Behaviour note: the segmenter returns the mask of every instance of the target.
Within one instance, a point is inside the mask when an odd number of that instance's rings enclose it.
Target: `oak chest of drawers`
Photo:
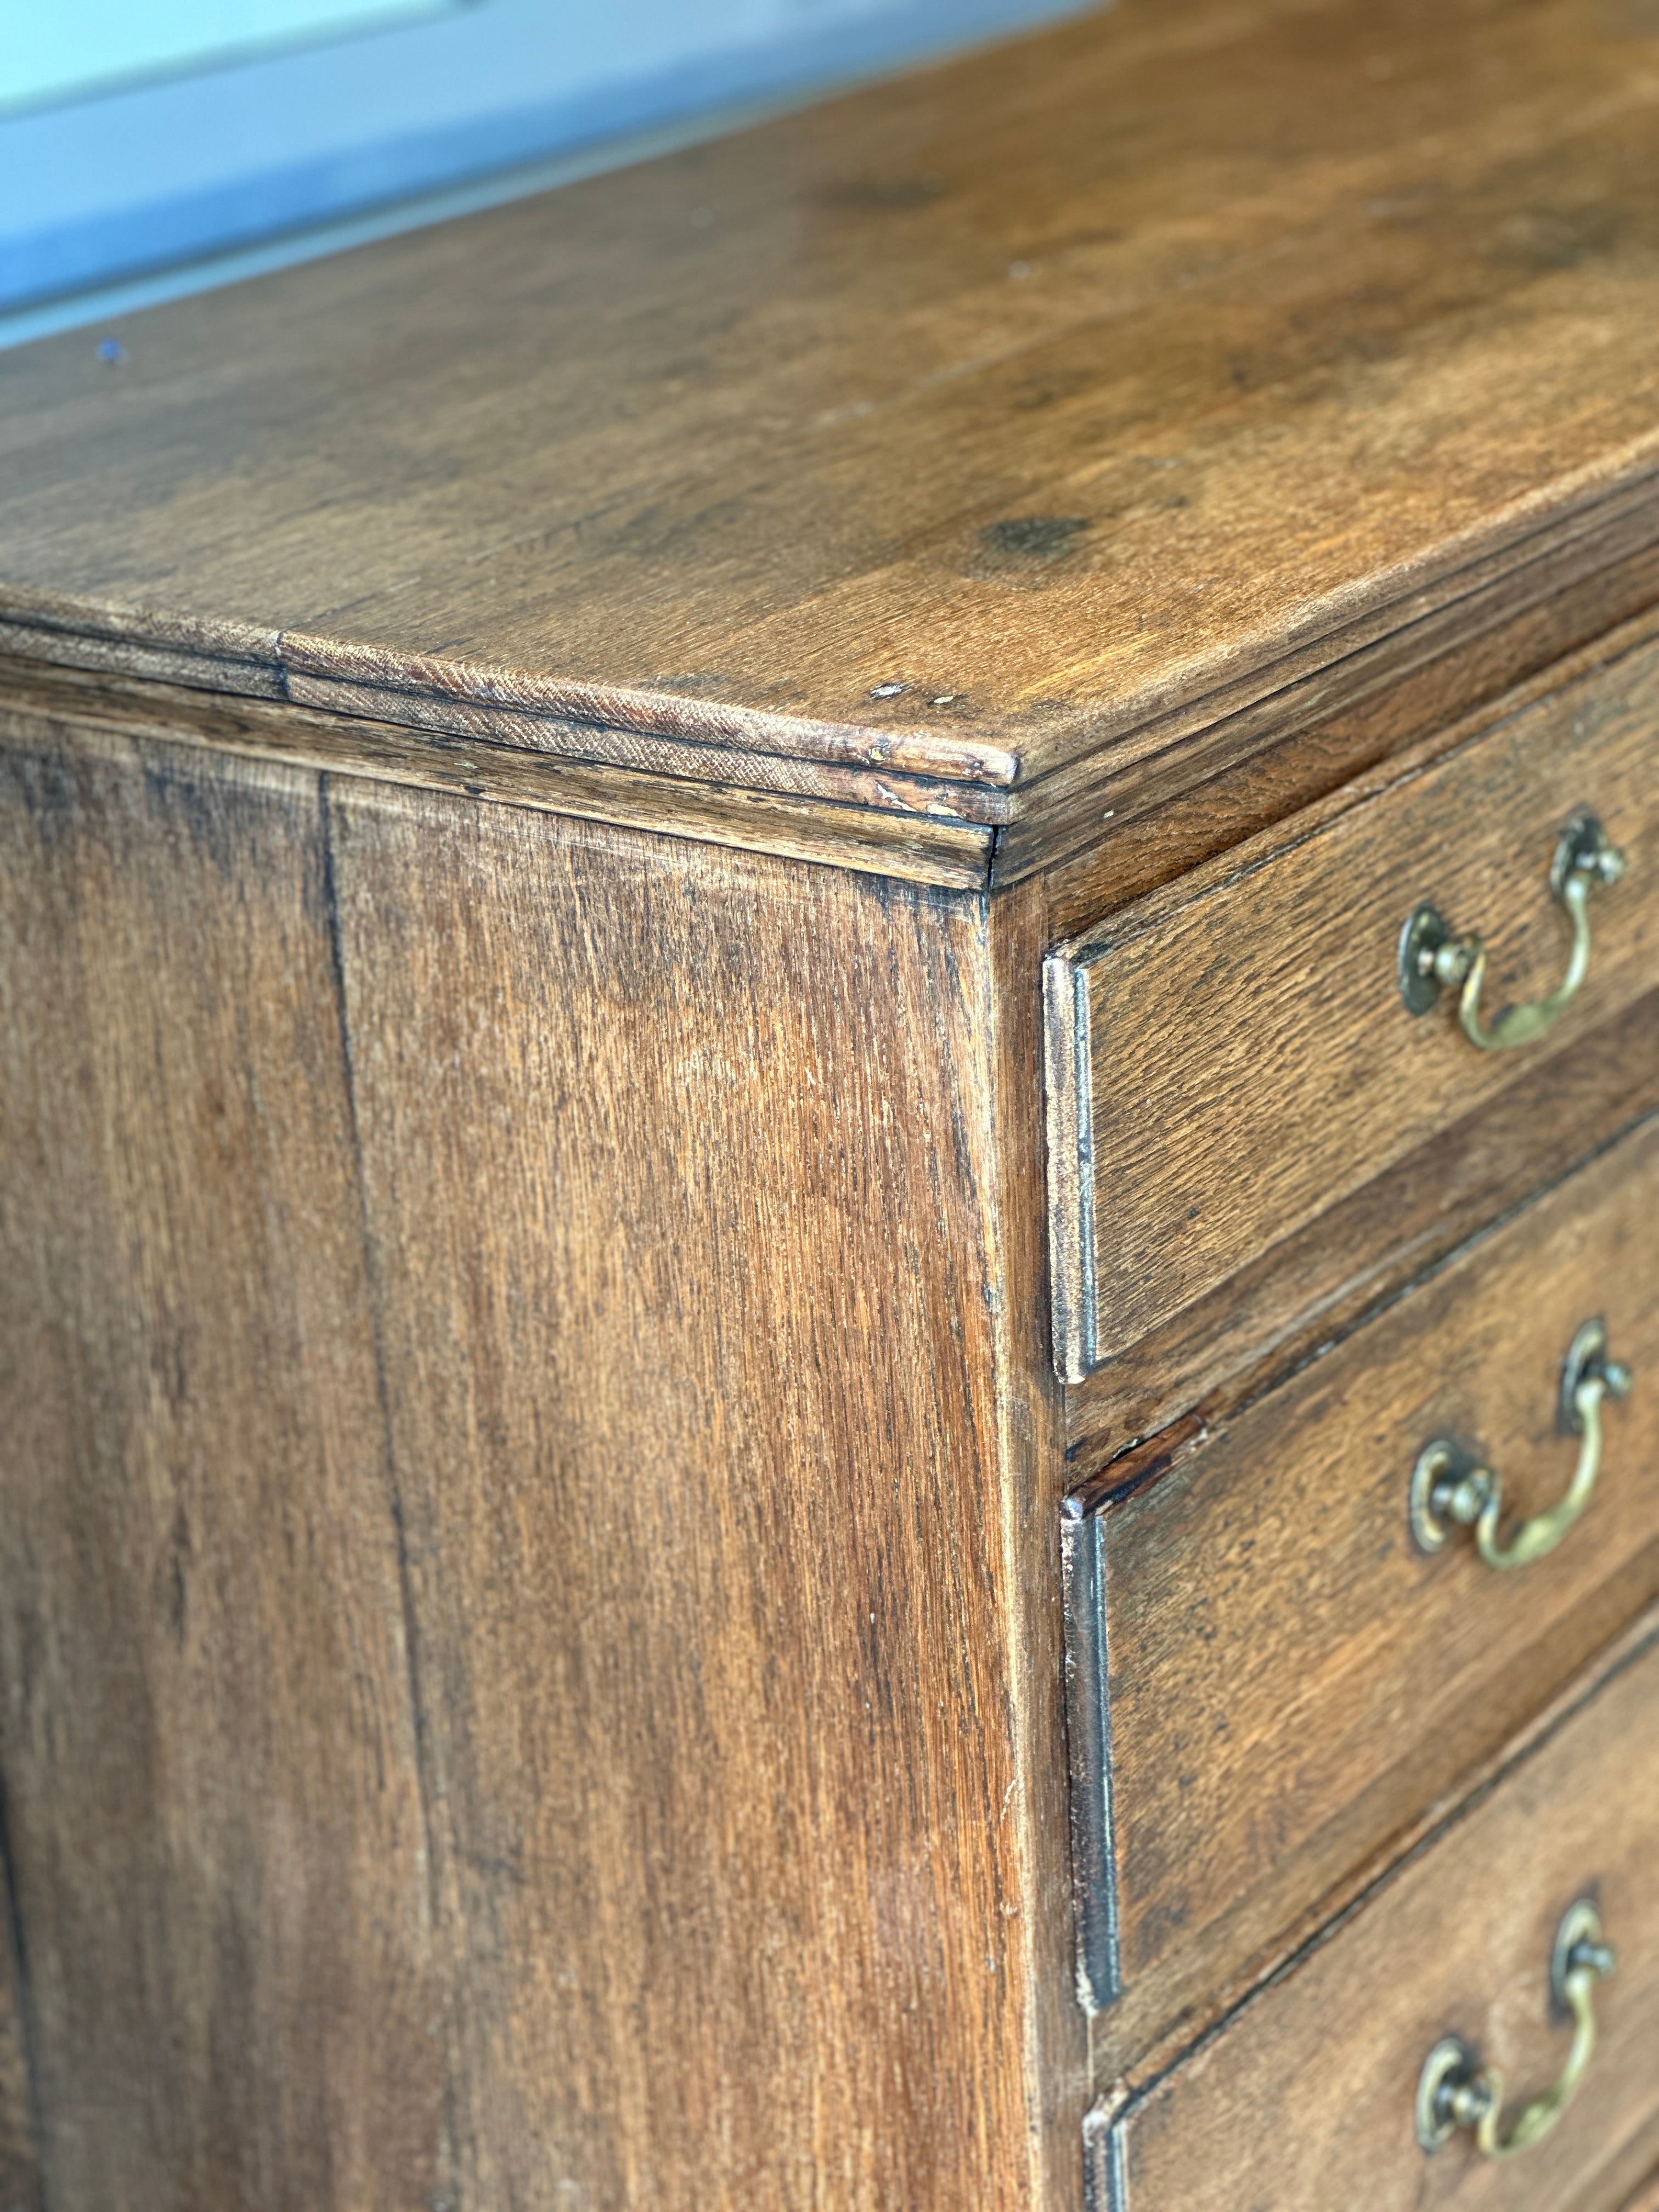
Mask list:
[[[1616,3],[1133,5],[557,193],[0,355],[1,1864],[0,2205],[64,2212],[554,2212],[554,2208],[1624,2212],[1659,2171],[1659,23]]]

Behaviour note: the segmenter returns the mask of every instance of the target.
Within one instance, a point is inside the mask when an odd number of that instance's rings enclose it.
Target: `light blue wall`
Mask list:
[[[112,4],[112,0],[50,0],[50,3],[0,8],[0,106],[11,110],[82,99],[100,92],[415,20],[461,5],[465,0],[166,0],[166,5]]]
[[[0,310],[37,309],[0,327],[0,340],[79,315],[38,305],[282,238],[301,252],[327,242],[317,228],[585,147],[738,104],[794,94],[1078,9],[1085,0],[388,0],[374,27],[362,27],[372,0],[0,0]],[[55,35],[12,36],[5,27],[64,9]],[[75,94],[76,73],[102,88]]]

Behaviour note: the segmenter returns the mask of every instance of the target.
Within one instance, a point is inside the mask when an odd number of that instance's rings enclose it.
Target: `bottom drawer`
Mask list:
[[[1615,2212],[1659,2154],[1659,1621],[1650,1613],[1607,1675],[1534,1748],[1211,2038],[1111,2118],[1092,2115],[1088,2135],[1090,2201],[1096,2212],[1403,2212],[1449,2204],[1519,2212]],[[1576,2039],[1571,2019],[1551,1999],[1551,1953],[1567,1910],[1582,1899],[1593,1903],[1618,1966],[1590,1991],[1597,2041],[1576,2094],[1554,2129],[1511,2159],[1489,2161],[1462,2129],[1430,2153],[1419,2142],[1417,2105],[1425,2063],[1441,2039],[1454,2036],[1503,2078],[1502,2133],[1559,2075]]]

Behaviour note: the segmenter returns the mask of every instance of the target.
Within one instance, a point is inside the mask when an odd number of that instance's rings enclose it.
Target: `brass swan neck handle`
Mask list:
[[[1558,843],[1549,875],[1550,890],[1568,915],[1572,940],[1565,974],[1557,988],[1540,1001],[1504,1010],[1488,1023],[1480,1008],[1488,958],[1486,941],[1478,934],[1458,939],[1431,903],[1419,906],[1407,920],[1399,945],[1399,978],[1402,998],[1413,1015],[1428,1012],[1445,988],[1459,988],[1459,1018],[1464,1035],[1480,1050],[1505,1049],[1530,1043],[1543,1035],[1575,999],[1588,974],[1592,949],[1588,901],[1595,887],[1616,884],[1626,872],[1626,860],[1592,812],[1581,809],[1568,822]]]
[[[1581,1437],[1577,1466],[1568,1489],[1553,1507],[1523,1523],[1505,1545],[1498,1537],[1503,1503],[1501,1478],[1491,1469],[1474,1462],[1449,1438],[1437,1438],[1419,1455],[1410,1486],[1409,1512],[1413,1535],[1424,1552],[1438,1551],[1455,1524],[1472,1528],[1481,1559],[1494,1569],[1510,1570],[1528,1565],[1553,1550],[1585,1510],[1597,1481],[1602,1450],[1601,1407],[1606,1398],[1627,1396],[1633,1379],[1628,1368],[1608,1356],[1605,1324],[1592,1319],[1577,1330],[1564,1365],[1560,1397],[1562,1425]]]
[[[1504,2093],[1503,2074],[1494,2066],[1480,2063],[1477,2055],[1460,2036],[1445,2037],[1431,2051],[1419,2078],[1417,2100],[1417,2133],[1421,2148],[1432,2154],[1461,2128],[1470,2130],[1483,2158],[1503,2160],[1528,2150],[1552,2130],[1576,2094],[1595,2052],[1596,2032],[1593,1998],[1596,1984],[1616,1971],[1616,1956],[1603,1941],[1598,1910],[1589,1899],[1581,1899],[1570,1908],[1558,1929],[1551,1962],[1551,1991],[1555,2005],[1571,2016],[1574,2033],[1567,2058],[1557,2081],[1523,2106],[1505,2130],[1501,2124]]]

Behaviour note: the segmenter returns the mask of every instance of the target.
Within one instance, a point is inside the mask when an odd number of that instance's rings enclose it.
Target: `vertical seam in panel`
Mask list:
[[[329,775],[324,772],[318,776],[323,890],[340,1038],[351,1160],[357,1194],[361,1243],[368,1304],[376,1395],[382,1436],[383,1467],[395,1538],[401,1620],[432,1941],[436,1947],[441,1919],[438,1853],[435,1849],[428,1739],[420,1659],[420,1642],[404,1505],[398,1478],[383,1331],[380,1276],[371,1221],[360,1128],[343,941],[338,906]],[[445,2064],[445,2123],[448,2157],[453,2162],[457,2139],[452,2068]]]

